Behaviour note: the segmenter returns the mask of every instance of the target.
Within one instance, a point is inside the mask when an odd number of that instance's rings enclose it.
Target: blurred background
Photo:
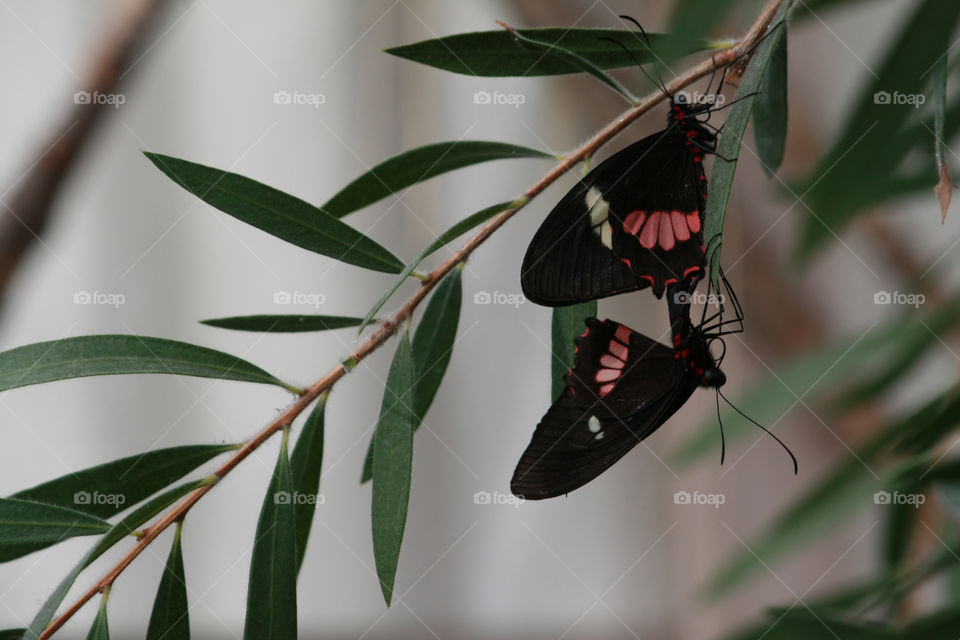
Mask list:
[[[925,310],[874,302],[876,292],[922,293],[932,305],[947,299],[956,281],[956,211],[942,223],[931,177],[908,197],[872,203],[851,225],[834,224],[796,190],[828,150],[918,1],[819,2],[791,25],[789,41],[789,132],[781,178],[765,175],[746,136],[726,221],[723,263],[747,315],[744,334],[727,340],[725,393],[789,444],[801,463],[799,476],[773,440],[725,413],[727,460],[720,461],[718,429],[714,395],[700,391],[661,430],[601,477],[565,498],[518,505],[505,499],[514,466],[549,402],[550,310],[532,305],[473,304],[477,292],[518,294],[520,260],[537,226],[577,176],[559,181],[488,241],[467,263],[458,342],[437,399],[416,439],[411,501],[394,605],[386,611],[372,564],[369,486],[358,482],[394,344],[388,344],[337,385],[328,404],[322,495],[299,583],[300,626],[303,637],[386,638],[716,638],[756,621],[772,606],[803,608],[818,595],[877,573],[888,541],[885,506],[874,504],[872,484],[851,503],[836,503],[818,534],[780,555],[753,544],[776,519],[836,466],[854,461],[857,484],[884,476],[879,462],[859,456],[857,448],[883,425],[951,387],[957,373],[957,341],[937,328],[896,381],[846,411],[828,410],[818,399],[895,361],[868,358],[900,335],[892,323]],[[622,27],[616,14],[629,13],[651,31],[667,31],[674,3],[609,0],[282,2],[66,2],[1,1],[4,99],[0,121],[3,234],[16,236],[24,185],[54,197],[45,226],[23,255],[8,249],[0,321],[0,348],[91,333],[130,333],[184,340],[233,353],[289,380],[309,385],[358,344],[355,330],[272,336],[201,327],[200,319],[249,314],[304,313],[363,316],[393,279],[289,246],[202,203],[159,173],[140,151],[156,151],[243,174],[318,204],[376,163],[409,148],[445,140],[490,138],[563,154],[625,109],[620,98],[588,77],[476,78],[445,73],[382,53],[386,47],[462,32],[494,29],[497,18],[515,26]],[[289,402],[286,393],[253,385],[163,376],[128,376],[65,381],[11,391],[0,396],[0,492],[5,495],[85,467],[158,447],[241,440],[255,433]],[[280,443],[273,439],[191,511],[183,532],[193,633],[200,638],[241,637],[253,528]],[[352,215],[348,222],[407,260],[457,219],[520,193],[551,168],[548,160],[487,163],[431,180]],[[91,542],[79,538],[0,566],[0,628],[23,626]],[[172,535],[169,530],[117,582],[110,596],[110,622],[118,638],[142,635]],[[83,133],[89,116],[73,96],[112,67],[120,103],[104,107],[61,183],[29,182],[39,168],[57,164],[63,139]],[[646,293],[600,301],[600,313],[654,337],[667,330],[662,304]],[[947,543],[938,534],[943,512],[929,503],[918,512],[906,558]],[[762,3],[741,0],[710,35],[735,37],[750,25]],[[602,157],[662,127],[666,110],[658,107],[600,152]],[[718,570],[755,549],[763,564],[705,595]],[[82,575],[68,601],[93,584],[127,548],[122,544]],[[830,231],[804,262],[795,259],[798,239],[812,223]],[[916,611],[945,597],[932,587],[898,603],[900,613]],[[675,504],[678,490],[724,496],[721,506]],[[63,638],[85,635],[97,608],[90,604],[66,626]],[[475,104],[478,90],[520,95],[523,104]],[[907,161],[925,167],[932,161],[932,130],[924,142]],[[276,305],[277,292],[304,292],[314,304]],[[276,104],[274,94],[286,91],[315,96],[306,104]],[[617,76],[639,92],[650,84],[631,69]],[[131,54],[117,66],[109,59],[127,37]],[[431,269],[460,245],[456,242],[430,259]],[[490,492],[493,504],[476,504],[475,493]],[[948,457],[951,439],[933,451]]]

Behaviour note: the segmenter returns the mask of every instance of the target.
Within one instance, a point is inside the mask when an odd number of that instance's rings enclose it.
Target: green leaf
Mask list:
[[[0,640],[21,640],[26,630],[25,628],[18,628],[16,629],[12,629],[0,630]]]
[[[762,83],[773,55],[786,30],[786,18],[793,2],[784,2],[773,19],[769,32],[758,45],[743,76],[724,126],[717,148],[716,157],[709,183],[706,210],[704,236],[709,253],[710,281],[716,285],[722,244],[722,232],[726,209],[731,190],[744,133]]]
[[[955,603],[951,603],[945,608],[923,616],[907,624],[895,638],[905,640],[957,640],[957,629],[960,625],[960,608]]]
[[[289,430],[284,430],[279,458],[262,505],[255,536],[250,568],[244,636],[245,640],[264,639],[288,639],[297,637],[297,532],[295,519],[293,479],[287,449]]]
[[[163,572],[149,622],[146,636],[147,640],[189,640],[190,636],[188,604],[181,541],[182,521],[177,523],[172,547]]]
[[[462,302],[462,269],[456,268],[447,275],[437,286],[419,322],[412,341],[412,356],[415,374],[414,391],[414,429],[418,428],[425,417],[435,397],[444,376],[454,349]]]
[[[960,523],[960,482],[937,482],[934,486],[939,502],[946,506],[945,511],[951,515],[956,523]]]
[[[59,584],[43,604],[31,623],[24,636],[24,640],[36,640],[53,618],[57,609],[82,571],[119,541],[130,535],[145,522],[171,505],[183,496],[198,488],[216,481],[216,477],[212,476],[201,481],[185,483],[171,489],[145,503],[126,516],[110,529]]]
[[[565,376],[575,363],[573,340],[584,332],[585,319],[597,316],[597,300],[588,302],[570,306],[553,308],[552,316],[551,399],[556,400],[565,388]]]
[[[794,186],[794,191],[804,194],[804,202],[816,215],[806,217],[796,249],[797,258],[804,260],[831,238],[862,209],[860,202],[866,193],[883,186],[885,182],[903,162],[904,156],[918,143],[929,149],[930,132],[925,128],[909,126],[910,121],[919,121],[918,97],[931,80],[932,69],[951,43],[951,35],[960,13],[960,4],[943,0],[924,0],[903,23],[903,28],[885,51],[885,58],[877,70],[875,79],[864,87],[836,141],[804,180]],[[928,174],[930,188],[935,183],[935,169]]]
[[[297,573],[302,565],[317,503],[320,498],[319,490],[325,435],[325,406],[329,394],[323,393],[309,415],[297,440],[290,461],[292,482],[295,498],[294,505],[296,531]]]
[[[556,58],[563,61],[592,76],[625,98],[627,102],[633,105],[637,105],[637,99],[627,88],[588,59],[571,50],[567,49],[560,43],[549,43],[522,34],[511,27],[506,30],[524,47],[539,53],[544,58]]]
[[[787,45],[788,35],[785,29],[783,34],[776,43],[754,107],[753,124],[755,142],[760,163],[767,174],[772,176],[780,167],[784,153],[787,133],[788,113],[787,88]]]
[[[458,267],[446,276],[436,288],[416,330],[412,343],[412,355],[414,362],[415,381],[414,386],[414,432],[418,429],[434,399],[447,368],[454,347],[462,300],[461,268]],[[368,447],[361,478],[361,484],[372,479],[375,437]]]
[[[884,512],[883,529],[882,559],[886,566],[892,569],[898,568],[907,556],[914,528],[917,522],[917,509],[914,505],[906,503],[904,504],[893,504]]]
[[[182,477],[217,455],[237,449],[235,445],[191,445],[155,450],[131,457],[120,459],[63,476],[34,487],[12,494],[11,498],[51,504],[76,510],[101,518],[108,518],[136,504]]]
[[[86,640],[109,640],[110,635],[109,630],[107,612],[107,607],[109,590],[102,595],[101,604],[97,615],[86,637]]]
[[[491,77],[523,76],[527,77],[578,73],[583,69],[569,59],[547,56],[523,47],[505,30],[458,34],[387,49],[386,53],[444,70],[465,75]],[[671,37],[655,33],[648,34],[653,53],[636,30],[626,30],[549,27],[536,29],[518,29],[517,33],[546,44],[560,45],[602,69],[630,67],[655,61],[657,53]],[[711,48],[711,43],[695,42],[683,53],[691,53]]]
[[[377,573],[386,604],[390,605],[406,520],[410,489],[415,415],[413,404],[415,373],[409,334],[405,332],[401,338],[388,375],[378,423],[374,437],[372,507],[371,512],[374,555]]]
[[[350,183],[320,207],[323,211],[337,219],[403,189],[441,174],[464,167],[494,160],[506,159],[539,158],[555,159],[553,155],[526,147],[501,142],[458,140],[431,144],[409,150],[382,162]]]
[[[99,534],[110,530],[111,524],[101,519],[73,509],[27,501],[0,497],[0,562],[5,562],[56,544],[72,537]]]
[[[502,211],[519,207],[526,203],[526,199],[522,198],[514,201],[504,202],[488,207],[460,221],[441,234],[414,258],[403,270],[394,282],[368,313],[361,324],[360,332],[366,327],[380,310],[425,258],[461,235],[483,223]]]
[[[381,272],[396,273],[404,266],[394,255],[370,238],[318,208],[298,198],[244,176],[160,154],[146,153],[147,157],[163,172],[185,189],[212,206],[263,231],[302,248],[354,265]]]
[[[237,357],[212,349],[177,341],[133,335],[96,335],[77,337],[26,345],[0,353],[0,391],[14,388],[66,379],[103,375],[161,373],[271,384],[293,391],[293,387],[252,364]]]
[[[220,328],[243,331],[283,333],[290,332],[307,332],[332,330],[353,327],[361,324],[362,319],[350,317],[317,315],[250,315],[203,320],[199,322],[205,325]]]

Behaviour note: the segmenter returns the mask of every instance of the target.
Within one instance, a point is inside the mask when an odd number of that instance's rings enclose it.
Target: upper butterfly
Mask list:
[[[701,163],[705,154],[716,152],[716,135],[695,116],[711,112],[712,103],[690,101],[684,92],[672,96],[667,128],[633,144],[602,162],[567,193],[546,218],[529,245],[522,264],[521,287],[527,299],[545,306],[564,306],[649,287],[659,299],[667,285],[702,275],[704,266],[703,215],[707,193],[707,180]]]

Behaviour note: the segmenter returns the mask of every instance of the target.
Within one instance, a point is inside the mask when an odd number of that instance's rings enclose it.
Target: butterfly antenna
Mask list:
[[[723,398],[724,401],[743,417],[765,432],[777,441],[790,457],[793,463],[795,476],[798,474],[798,462],[795,456],[789,447],[778,437],[774,433],[745,414],[738,408],[734,405],[717,389],[718,396]]]
[[[720,464],[723,465],[725,460],[725,453],[726,449],[725,444],[725,438],[720,409],[720,402],[719,389],[717,389],[716,402],[717,413],[718,421],[720,429],[721,441],[721,459]]]
[[[622,14],[618,16],[620,19],[628,21],[638,28],[641,34],[648,50],[653,58],[662,63],[660,59],[653,50],[648,36],[645,30],[637,20],[631,16]],[[654,65],[655,71],[657,74],[657,79],[654,83],[664,92],[664,94],[672,98],[672,94],[668,92],[662,79],[656,69],[656,65]]]
[[[611,42],[619,46],[634,62],[648,80],[664,93],[668,98],[671,97],[663,84],[659,79],[652,76],[647,72],[643,65],[630,49],[617,39],[602,36],[598,39]]]

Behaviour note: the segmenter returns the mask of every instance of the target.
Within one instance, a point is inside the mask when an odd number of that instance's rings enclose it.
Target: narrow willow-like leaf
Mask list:
[[[952,43],[952,34],[960,14],[960,4],[941,0],[924,0],[910,5],[912,9],[903,20],[898,34],[885,49],[881,65],[871,64],[877,77],[863,87],[839,135],[826,153],[803,180],[792,186],[794,192],[804,194],[804,204],[817,214],[805,216],[796,247],[796,258],[806,260],[862,210],[861,201],[872,191],[879,188],[902,167],[904,158],[919,144],[924,151],[924,157],[929,157],[930,131],[920,123],[919,101],[927,99],[925,90],[936,63]],[[936,168],[928,176],[927,188],[932,188],[936,182]]]
[[[766,74],[771,58],[786,30],[786,18],[793,2],[783,2],[771,24],[771,30],[757,47],[739,85],[735,98],[736,104],[732,105],[724,126],[723,133],[717,147],[716,158],[710,179],[708,190],[704,236],[709,252],[710,281],[716,286],[722,245],[722,232],[726,209],[731,190],[744,133],[756,100],[756,95]]]
[[[147,640],[190,640],[189,611],[181,542],[182,521],[177,523],[172,547],[167,559],[151,614],[146,635]]]
[[[190,445],[150,451],[139,455],[121,459],[72,473],[11,495],[13,498],[51,504],[74,509],[97,517],[108,518],[133,506],[154,493],[166,487],[214,457],[235,449],[235,445]]]
[[[882,549],[882,560],[887,567],[893,569],[898,568],[907,556],[914,529],[917,525],[917,508],[914,504],[905,503],[903,504],[891,504],[883,514]]]
[[[102,596],[99,611],[86,637],[86,640],[108,640],[110,639],[107,611],[107,607],[109,596],[109,589]]]
[[[410,186],[444,173],[468,166],[499,159],[543,158],[554,159],[553,155],[531,148],[501,142],[460,140],[430,144],[409,150],[382,162],[354,180],[321,206],[322,210],[332,216],[339,218]]]
[[[483,223],[502,211],[521,206],[526,202],[525,197],[517,200],[500,203],[486,208],[460,221],[441,234],[414,258],[403,270],[394,282],[368,313],[361,324],[360,331],[362,331],[423,260],[436,251],[461,235]]]
[[[382,592],[387,606],[391,603],[395,578],[406,520],[412,469],[413,435],[415,415],[413,405],[415,374],[409,334],[403,333],[389,371],[374,440],[372,507],[372,532],[375,564]]]
[[[177,486],[150,500],[126,516],[110,529],[58,585],[54,591],[46,600],[32,621],[24,636],[24,640],[36,640],[50,623],[58,608],[81,572],[115,544],[134,533],[137,528],[188,493],[216,479],[212,477],[196,482],[190,482]]]
[[[525,77],[579,73],[583,69],[569,60],[547,56],[523,47],[505,30],[458,34],[386,49],[387,53],[426,65],[464,75],[494,77],[521,76]],[[560,45],[602,69],[629,67],[654,61],[657,54],[672,37],[655,33],[648,34],[653,53],[635,30],[591,29],[559,27],[520,29],[516,33],[549,45]],[[684,53],[690,53],[711,48],[711,43],[696,42]]]
[[[277,465],[262,504],[254,541],[249,575],[244,640],[283,639],[297,638],[297,537],[294,506],[294,489],[287,447],[289,431],[285,429]]]
[[[0,640],[20,640],[23,636],[26,630],[25,628],[19,628],[13,629],[0,630]]]
[[[208,348],[172,340],[132,335],[94,335],[68,338],[22,346],[0,353],[0,391],[14,388],[66,379],[103,375],[130,374],[171,374],[271,384],[290,390],[294,388],[249,362],[228,354]]]
[[[394,255],[373,240],[322,210],[298,198],[244,176],[165,155],[146,153],[147,157],[162,171],[182,187],[217,209],[272,235],[302,248],[350,264],[381,272],[398,273],[404,266]]]
[[[361,318],[338,316],[312,315],[251,315],[202,320],[201,324],[214,327],[242,331],[282,333],[326,331],[357,326],[363,322]]]
[[[316,506],[321,499],[319,491],[325,435],[325,406],[328,396],[325,392],[320,397],[306,421],[294,447],[290,461],[292,482],[294,493],[294,505],[296,529],[297,573],[302,565],[308,541]]]
[[[942,222],[945,220],[952,196],[953,185],[950,171],[945,159],[944,151],[946,143],[944,138],[945,130],[947,83],[948,53],[946,51],[935,65],[932,73],[933,77],[933,94],[935,145],[935,155],[938,172],[938,181],[935,191],[941,205],[942,217]]]
[[[414,429],[418,428],[425,417],[436,395],[449,363],[455,344],[462,303],[462,268],[454,268],[437,286],[419,322],[412,341],[412,356],[415,374],[414,393]]]
[[[53,545],[73,537],[104,533],[110,530],[111,524],[101,519],[73,509],[23,500],[0,498],[0,562],[5,562]]]
[[[785,28],[783,33],[776,43],[754,107],[753,124],[755,142],[760,162],[767,175],[773,175],[780,167],[784,154],[787,132],[788,117],[787,84],[787,45],[788,35]]]
[[[414,388],[414,432],[418,429],[431,405],[448,366],[455,342],[462,301],[461,266],[448,274],[437,287],[419,323],[412,342],[412,355],[414,362],[415,381]],[[361,478],[361,484],[372,478],[375,437],[368,447]]]
[[[543,57],[553,57],[563,61],[575,67],[580,71],[590,75],[620,95],[629,103],[635,105],[637,101],[636,97],[623,85],[588,59],[571,50],[564,47],[562,43],[549,43],[530,37],[511,28],[507,30],[525,47],[539,53]]]
[[[597,300],[576,305],[554,308],[552,316],[551,363],[551,402],[557,399],[566,386],[565,377],[568,372],[574,365],[575,360],[573,339],[584,332],[586,318],[597,316]]]

